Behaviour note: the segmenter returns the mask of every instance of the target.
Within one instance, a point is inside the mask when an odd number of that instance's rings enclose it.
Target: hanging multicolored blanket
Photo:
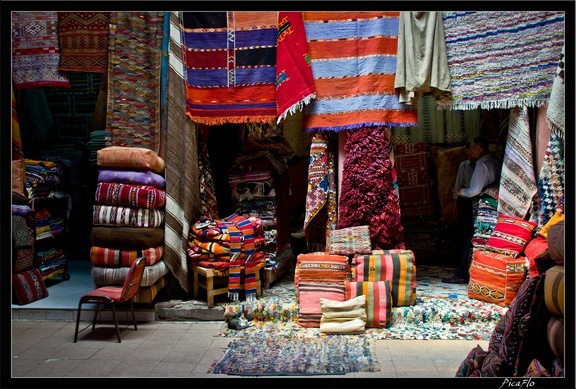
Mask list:
[[[195,122],[210,125],[230,123],[261,122],[274,122],[277,114],[276,105],[276,56],[278,12],[183,12],[181,17],[185,70],[187,115]]]
[[[548,103],[560,53],[564,43],[564,12],[552,11],[500,11],[462,12],[443,12],[446,48],[451,76],[452,98],[438,100],[438,108],[462,110],[501,108],[505,109],[524,106],[531,107],[539,107]]]
[[[163,12],[110,12],[110,18],[108,82],[108,99],[106,133],[106,146],[144,147],[159,153],[161,120],[160,113],[160,70],[162,55],[161,44],[163,33]]]
[[[57,87],[70,88],[70,83],[66,75],[58,70],[60,59],[58,27],[58,12],[12,12],[12,76],[15,89],[19,89],[43,87]]]
[[[510,111],[510,119],[507,140],[501,174],[498,203],[498,212],[507,215],[524,218],[529,211],[534,197],[537,193],[537,188],[536,177],[533,165],[532,142],[530,136],[530,128],[529,123],[528,108],[515,108]]]
[[[370,125],[403,126],[417,126],[417,111],[400,103],[394,86],[396,67],[399,24],[399,12],[314,12],[304,12],[304,22],[316,92],[316,99],[306,106],[303,127],[308,131],[332,131],[351,130]]]
[[[306,210],[304,224],[304,230],[309,250],[314,251],[324,251],[331,231],[334,230],[337,222],[337,208],[335,174],[335,159],[334,154],[331,150],[332,143],[328,134],[318,132],[312,135],[312,139],[310,147],[310,160],[308,170],[308,190],[306,200]],[[321,229],[323,233],[314,233]]]
[[[65,71],[106,73],[108,68],[108,54],[109,22],[110,12],[58,12],[58,33],[60,48],[60,70]]]

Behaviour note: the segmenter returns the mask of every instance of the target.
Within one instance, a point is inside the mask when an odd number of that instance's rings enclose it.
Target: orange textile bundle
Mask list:
[[[526,278],[526,261],[525,257],[514,258],[506,255],[487,251],[475,251],[470,269],[470,279],[468,289],[468,296],[471,298],[507,307],[518,293],[520,287]]]

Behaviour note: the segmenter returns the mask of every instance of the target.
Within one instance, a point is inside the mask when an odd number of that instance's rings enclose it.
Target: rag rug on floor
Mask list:
[[[365,337],[374,339],[435,340],[489,340],[495,326],[507,310],[497,305],[469,298],[467,294],[468,285],[442,283],[441,279],[452,274],[455,269],[436,266],[419,265],[416,287],[416,303],[412,307],[392,307],[391,325],[386,328],[367,328],[364,334],[356,335],[336,335]],[[225,318],[244,316],[252,325],[243,330],[223,329],[217,336],[225,337],[266,339],[272,337],[299,338],[303,337],[324,338],[329,335],[320,333],[319,327],[302,327],[298,325],[299,306],[297,302],[294,281],[294,270],[268,289],[264,289],[260,298],[254,302],[242,302],[222,303]]]
[[[318,12],[304,12],[304,23],[316,93],[316,98],[306,106],[303,121],[303,127],[307,132],[353,130],[367,126],[417,126],[417,110],[400,103],[394,84],[396,68],[399,24],[399,12],[347,12],[343,18],[343,12]]]
[[[278,12],[183,12],[181,22],[185,70],[187,114],[192,121],[203,124],[216,125],[231,123],[260,122],[275,122],[277,117],[276,98],[276,53],[278,22]]]
[[[256,338],[232,340],[222,358],[210,367],[208,373],[248,376],[299,376],[322,375],[342,375],[355,372],[374,372],[380,370],[371,339],[366,338],[337,336],[319,339],[315,338],[301,338],[289,339],[278,335],[264,340]],[[249,364],[246,359],[249,354],[250,358]]]
[[[552,11],[485,11],[477,12],[443,12],[446,47],[451,77],[452,94],[451,99],[438,99],[438,109],[457,109],[466,110],[478,108],[487,109],[506,109],[516,107],[538,107],[546,105],[549,99],[560,53],[564,44],[564,12]]]

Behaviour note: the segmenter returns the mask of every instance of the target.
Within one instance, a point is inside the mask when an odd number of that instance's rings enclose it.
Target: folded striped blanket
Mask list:
[[[163,227],[138,227],[110,225],[106,226],[102,225],[95,225],[92,229],[90,239],[92,245],[97,246],[118,249],[132,250],[139,249],[144,249],[158,246],[164,243],[165,231]]]
[[[163,225],[165,220],[165,210],[160,209],[137,208],[112,205],[93,205],[93,225],[104,224],[121,225],[137,227],[159,227]]]
[[[139,258],[144,257],[146,260],[146,265],[149,266],[153,265],[163,258],[164,250],[164,245],[160,246],[143,249],[131,250],[106,248],[106,247],[91,246],[90,256],[92,265],[94,266],[115,267],[128,267]]]
[[[98,182],[109,182],[124,183],[140,185],[148,185],[153,186],[159,189],[165,189],[165,180],[163,176],[152,171],[142,171],[118,169],[109,169],[101,168],[98,172]]]
[[[95,194],[95,201],[97,204],[112,205],[120,205],[132,207],[151,209],[165,207],[166,197],[165,191],[148,185],[138,185],[118,183],[98,182]]]
[[[92,266],[91,273],[92,281],[97,287],[109,285],[122,286],[131,267],[114,267]],[[141,287],[148,287],[154,284],[160,278],[169,273],[169,269],[163,260],[161,260],[150,266],[145,266],[142,280]]]

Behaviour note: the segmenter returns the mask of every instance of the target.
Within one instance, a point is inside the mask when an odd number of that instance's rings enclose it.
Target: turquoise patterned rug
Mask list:
[[[444,267],[419,265],[417,269],[416,304],[410,307],[393,307],[391,325],[387,328],[367,328],[365,334],[356,336],[380,339],[432,340],[436,339],[449,340],[481,340],[488,341],[495,326],[507,310],[497,305],[467,298],[467,285],[442,283],[441,279],[452,275],[453,269]],[[224,337],[253,337],[265,339],[271,336],[279,336],[288,338],[307,337],[328,337],[336,335],[321,334],[318,328],[306,328],[298,326],[298,306],[296,298],[292,271],[279,280],[270,288],[263,291],[261,298],[254,302],[241,302],[223,303],[226,318],[243,315],[250,321],[250,326],[242,330],[223,329],[218,335]]]

